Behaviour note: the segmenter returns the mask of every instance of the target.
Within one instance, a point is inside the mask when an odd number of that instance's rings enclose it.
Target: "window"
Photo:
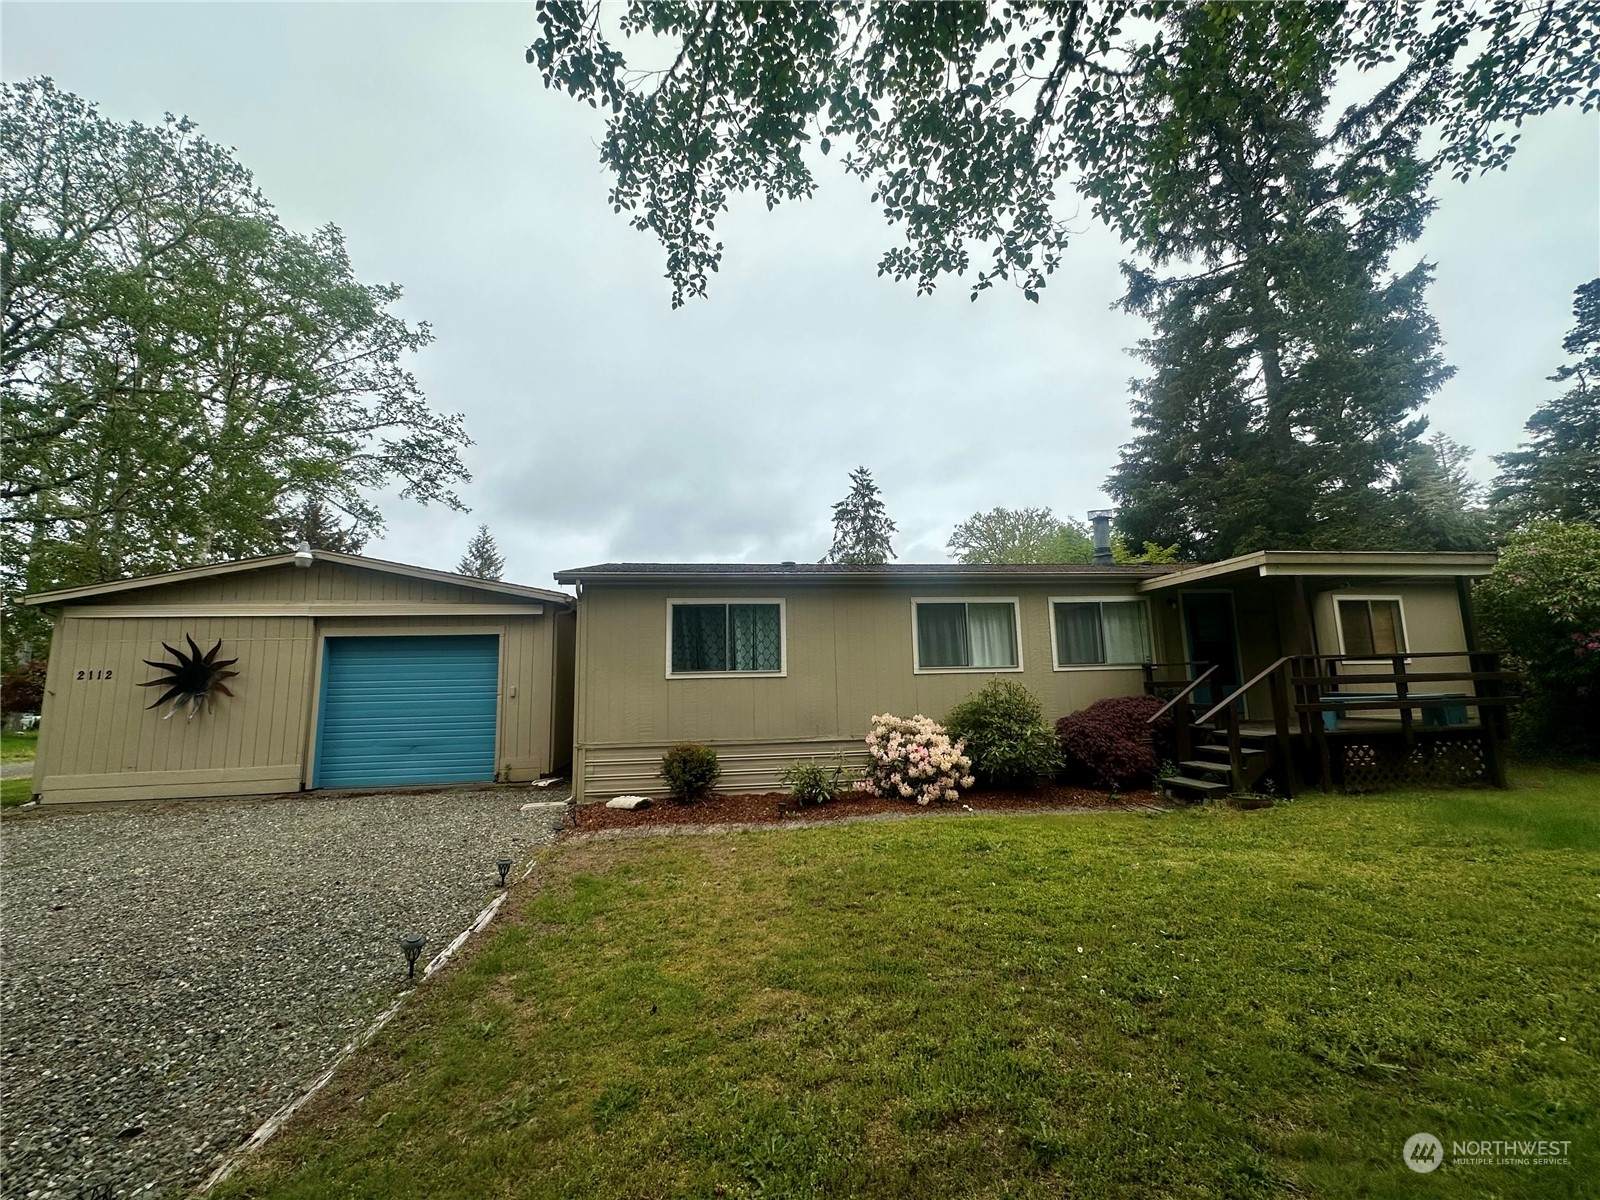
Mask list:
[[[1119,666],[1137,665],[1153,660],[1147,606],[1141,599],[1120,599],[1100,600],[1076,599],[1052,599],[1052,629],[1056,669],[1096,665]]]
[[[782,674],[784,669],[783,602],[779,601],[725,602],[675,602],[670,603],[670,635],[668,675],[743,673]]]
[[[996,601],[913,601],[916,671],[961,670],[1020,670],[1016,600],[1007,599]]]
[[[1341,643],[1344,655],[1364,657],[1403,654],[1406,650],[1403,615],[1399,598],[1379,597],[1338,598],[1337,611]]]

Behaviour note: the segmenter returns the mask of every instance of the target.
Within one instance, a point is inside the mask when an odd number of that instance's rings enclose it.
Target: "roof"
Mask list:
[[[23,601],[30,605],[51,605],[69,603],[104,595],[294,564],[297,556],[294,551],[150,575],[29,595]],[[373,558],[315,549],[311,553],[314,562],[328,562],[484,591],[527,600],[571,606],[574,597],[558,591],[474,577]]]
[[[965,564],[961,563],[887,564],[789,563],[605,563],[559,571],[554,576],[559,583],[724,580],[783,580],[885,582],[951,578],[982,579],[1087,577],[1143,580],[1175,570],[1171,565],[1124,564]]]
[[[1404,578],[1477,577],[1489,574],[1499,557],[1493,552],[1425,551],[1293,551],[1260,551],[1212,563],[1187,566],[1171,574],[1141,583],[1140,591],[1153,591],[1234,577],[1289,577]]]
[[[1269,576],[1426,577],[1485,576],[1498,560],[1493,552],[1367,551],[1259,551],[1210,564],[988,564],[938,563],[925,564],[745,563],[603,563],[556,572],[555,581],[565,584],[604,582],[619,583],[730,581],[888,582],[945,579],[980,580],[1094,578],[1138,581],[1141,592],[1181,587],[1208,580]]]

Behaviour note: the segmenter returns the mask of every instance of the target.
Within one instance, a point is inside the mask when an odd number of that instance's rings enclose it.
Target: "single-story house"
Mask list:
[[[570,595],[305,547],[295,552],[29,596],[55,618],[33,787],[46,803],[276,793],[306,788],[529,780],[566,770],[570,760],[575,613]]]
[[[579,801],[664,792],[658,771],[663,750],[684,740],[708,744],[718,752],[724,791],[773,790],[784,767],[799,760],[860,764],[870,717],[885,712],[941,718],[993,676],[1017,678],[1035,692],[1052,720],[1103,698],[1148,692],[1173,699],[1189,721],[1210,721],[1216,745],[1202,733],[1180,770],[1199,793],[1254,782],[1277,758],[1285,790],[1311,778],[1362,786],[1413,774],[1423,760],[1453,777],[1499,778],[1496,700],[1467,705],[1493,682],[1478,659],[1469,606],[1470,582],[1493,568],[1492,553],[1266,552],[1198,566],[1094,564],[1077,565],[608,563],[557,572],[557,582],[576,587],[578,615],[573,780]],[[1232,779],[1220,782],[1204,773],[1208,757]],[[1395,682],[1407,669],[1426,678]]]

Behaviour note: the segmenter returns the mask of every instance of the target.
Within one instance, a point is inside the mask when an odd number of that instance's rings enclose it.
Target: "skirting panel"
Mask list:
[[[860,739],[827,739],[773,743],[747,744],[707,742],[717,753],[722,772],[715,790],[727,794],[755,793],[782,790],[781,774],[791,763],[811,761],[827,766],[842,762],[845,767],[860,770],[867,761],[866,747]],[[626,794],[660,797],[668,795],[660,774],[661,759],[670,744],[628,746],[578,747],[577,783],[579,803],[595,802]]]

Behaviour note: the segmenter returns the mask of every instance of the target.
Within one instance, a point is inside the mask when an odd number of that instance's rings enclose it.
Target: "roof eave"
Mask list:
[[[255,570],[263,570],[292,564],[297,560],[295,551],[203,566],[103,583],[31,594],[23,597],[23,603],[32,606],[51,606],[74,603],[79,600]],[[486,591],[518,598],[571,607],[574,602],[570,595],[553,590],[482,579],[384,560],[315,549],[312,564],[323,561]]]

